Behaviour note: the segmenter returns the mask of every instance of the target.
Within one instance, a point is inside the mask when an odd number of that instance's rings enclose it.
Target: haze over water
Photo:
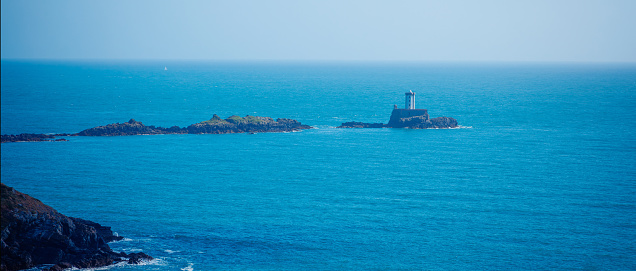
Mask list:
[[[445,270],[556,269],[636,270],[636,120],[636,66],[629,64],[482,64],[247,62],[87,62],[35,62],[2,60],[1,134],[32,133],[74,133],[90,127],[134,119],[150,126],[184,126],[218,116],[253,115],[295,119],[318,128],[295,133],[97,137],[69,137],[67,142],[2,143],[2,182],[37,198],[66,215],[84,218],[109,226],[128,239],[110,245],[116,250],[129,252],[141,250],[159,259],[147,265],[111,267],[115,270],[147,270],[410,269]],[[403,107],[404,91],[416,91],[416,108],[427,108],[431,117],[446,116],[456,118],[463,128],[443,130],[375,129],[334,129],[343,121],[387,122],[394,104]]]

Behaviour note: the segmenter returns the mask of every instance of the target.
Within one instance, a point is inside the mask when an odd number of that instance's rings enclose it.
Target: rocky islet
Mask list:
[[[430,119],[427,110],[425,109],[408,110],[395,108],[393,111],[389,121],[387,124],[379,123],[349,122],[342,123],[342,124],[336,128],[397,128],[420,129],[440,129],[455,128],[459,127],[457,120],[450,117],[439,117]]]
[[[1,135],[1,142],[46,141],[66,141],[66,139],[55,139],[56,137],[67,136],[116,136],[139,135],[176,134],[218,134],[241,133],[289,132],[293,132],[312,128],[311,126],[305,125],[293,119],[279,118],[275,120],[271,117],[247,116],[246,117],[234,116],[225,119],[221,119],[218,115],[214,114],[212,119],[183,127],[174,126],[167,128],[145,125],[141,122],[131,119],[127,122],[110,124],[87,129],[75,134],[35,134]]]

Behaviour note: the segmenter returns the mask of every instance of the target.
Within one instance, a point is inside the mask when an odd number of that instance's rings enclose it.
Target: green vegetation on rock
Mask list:
[[[220,124],[229,123],[225,120],[221,119],[218,115],[214,114],[212,118],[210,120],[201,122],[201,123],[206,124]]]
[[[248,115],[244,118],[243,118],[247,123],[258,124],[262,123],[261,122],[261,120],[257,117]]]
[[[234,115],[229,117],[226,120],[226,121],[237,124],[243,122],[243,118],[239,116]]]

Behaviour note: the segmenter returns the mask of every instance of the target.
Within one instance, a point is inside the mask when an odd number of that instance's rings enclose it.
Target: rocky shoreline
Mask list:
[[[140,122],[132,119],[127,122],[110,124],[87,129],[75,134],[54,134],[50,135],[44,134],[1,135],[1,143],[12,142],[43,141],[68,141],[65,139],[55,139],[56,137],[67,136],[114,136],[137,135],[178,134],[214,134],[247,133],[282,132],[293,132],[313,128],[310,126],[302,124],[296,120],[283,118],[279,118],[275,120],[269,117],[248,116],[244,117],[232,116],[226,119],[221,119],[218,115],[214,114],[210,120],[201,122],[184,127],[173,126],[169,128],[158,127],[154,126],[147,126]]]
[[[115,252],[106,243],[123,239],[123,237],[114,234],[110,228],[91,221],[66,216],[30,196],[17,191],[13,188],[1,184],[1,255],[0,271],[21,270],[46,265],[53,265],[43,270],[62,270],[68,268],[93,268],[106,266],[121,262],[136,264],[154,259],[144,253],[133,253]]]

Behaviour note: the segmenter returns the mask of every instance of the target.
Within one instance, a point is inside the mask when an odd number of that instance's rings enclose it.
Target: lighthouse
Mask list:
[[[405,109],[399,109],[395,105],[392,112],[391,117],[389,121],[389,125],[395,127],[400,127],[400,125],[404,125],[402,120],[411,118],[416,117],[423,119],[424,121],[428,121],[429,117],[428,112],[427,114],[427,109],[415,109],[415,93],[411,90],[405,93]]]
[[[411,110],[415,109],[415,93],[410,90],[408,91],[410,92],[406,92],[405,95],[406,96],[405,103],[405,109]]]

